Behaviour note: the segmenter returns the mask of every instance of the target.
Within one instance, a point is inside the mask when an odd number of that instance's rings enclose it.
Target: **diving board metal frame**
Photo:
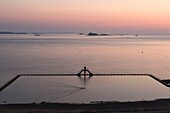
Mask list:
[[[75,74],[21,74],[16,76],[1,87],[0,88],[0,92],[1,92],[5,89],[10,85],[15,82],[18,78],[25,76],[71,76],[84,77],[85,80],[87,78],[85,77],[100,76],[146,76],[150,77],[163,85],[169,88],[170,86],[170,79],[162,80],[158,78],[153,75],[149,74],[94,74],[89,71],[85,66],[84,69],[82,69],[79,73]]]

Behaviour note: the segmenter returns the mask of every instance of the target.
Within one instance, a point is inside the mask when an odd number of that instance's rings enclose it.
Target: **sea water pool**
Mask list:
[[[40,76],[29,77],[27,76],[23,76],[18,79],[18,80],[1,92],[0,97],[0,103],[30,103],[37,102],[35,103],[45,102],[49,102],[72,103],[86,103],[94,101],[131,101],[152,100],[160,98],[170,98],[170,88],[167,87],[163,85],[149,77],[145,76],[94,76],[89,79],[86,80],[86,83],[82,82],[85,81],[76,76],[54,76],[56,77],[48,76],[44,77]]]

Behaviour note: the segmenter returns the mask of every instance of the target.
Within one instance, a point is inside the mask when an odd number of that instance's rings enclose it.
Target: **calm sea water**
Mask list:
[[[161,79],[166,79],[170,78],[170,36],[137,36],[139,37],[131,36],[108,36],[98,37],[80,36],[76,34],[44,34],[39,37],[35,37],[35,36],[31,34],[23,35],[2,35],[1,33],[0,38],[0,81],[1,85],[5,83],[9,80],[15,76],[19,74],[36,73],[78,73],[85,65],[92,73],[143,73],[152,74]],[[21,83],[24,84],[26,83],[21,81],[25,79],[24,77],[20,82],[16,83],[16,86],[14,85],[9,92],[7,92],[0,97],[2,101],[5,98],[4,95],[6,96],[6,100],[12,97],[6,95],[12,94],[17,95],[17,93],[14,87],[22,86]],[[91,82],[94,81],[100,81],[99,78],[92,78],[90,83],[96,87],[98,82]],[[120,100],[134,100],[129,97],[123,99],[123,94],[121,98],[114,98]],[[96,100],[94,99],[87,98],[79,102],[86,102],[90,100]],[[144,79],[138,79],[144,84],[148,82],[144,77]],[[169,89],[167,94],[158,96],[166,97],[170,96]],[[116,83],[115,80],[119,81],[119,78],[115,79],[111,79],[111,83]],[[122,87],[116,84],[113,89],[118,89]],[[44,81],[45,85],[46,84],[52,85],[48,81]],[[92,89],[88,92],[95,93],[90,91],[94,88],[89,85],[90,89]],[[150,94],[151,99],[157,97]],[[107,95],[113,95],[113,92],[109,93]],[[130,86],[128,87],[127,93],[129,92]],[[118,92],[120,93],[125,94],[124,89],[123,92]],[[103,78],[107,82],[108,78]],[[108,96],[106,100],[112,98]],[[136,99],[135,94],[132,98]],[[74,82],[70,82],[71,86]],[[97,100],[99,100],[101,96],[99,96]],[[106,99],[104,99],[101,97],[101,101]],[[20,100],[19,97],[15,100]],[[32,100],[37,101],[34,99],[32,96]],[[105,89],[110,91],[110,88],[106,89]],[[70,100],[71,103],[75,101]],[[56,93],[52,93],[53,96]],[[108,85],[107,87],[112,87]],[[107,97],[105,95],[102,97]],[[69,101],[69,99],[64,101]],[[74,80],[76,84],[76,80]],[[82,92],[86,90],[80,91]],[[149,88],[149,81],[148,86]],[[87,87],[86,92],[87,94]],[[27,80],[30,81],[30,79]]]

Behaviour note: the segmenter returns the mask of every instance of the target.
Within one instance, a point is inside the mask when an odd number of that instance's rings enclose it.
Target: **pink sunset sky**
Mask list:
[[[170,34],[170,0],[0,0],[0,31],[12,31],[45,32],[88,32],[92,31],[97,32],[122,33],[130,33],[153,34]]]

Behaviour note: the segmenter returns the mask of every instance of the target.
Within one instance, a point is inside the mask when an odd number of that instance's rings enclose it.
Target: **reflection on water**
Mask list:
[[[170,96],[170,92],[169,88],[166,87],[156,81],[155,81],[149,77],[143,76],[123,76],[125,77],[117,76],[109,76],[105,77],[100,76],[100,77],[95,76],[91,78],[85,86],[84,85],[82,81],[80,81],[78,77],[74,76],[70,77],[22,77],[18,79],[15,83],[3,91],[1,93],[0,98],[0,102],[6,101],[8,103],[19,103],[40,102],[44,101],[49,102],[66,102],[81,103],[93,101],[125,101],[148,100],[152,100],[158,98],[169,98]]]

